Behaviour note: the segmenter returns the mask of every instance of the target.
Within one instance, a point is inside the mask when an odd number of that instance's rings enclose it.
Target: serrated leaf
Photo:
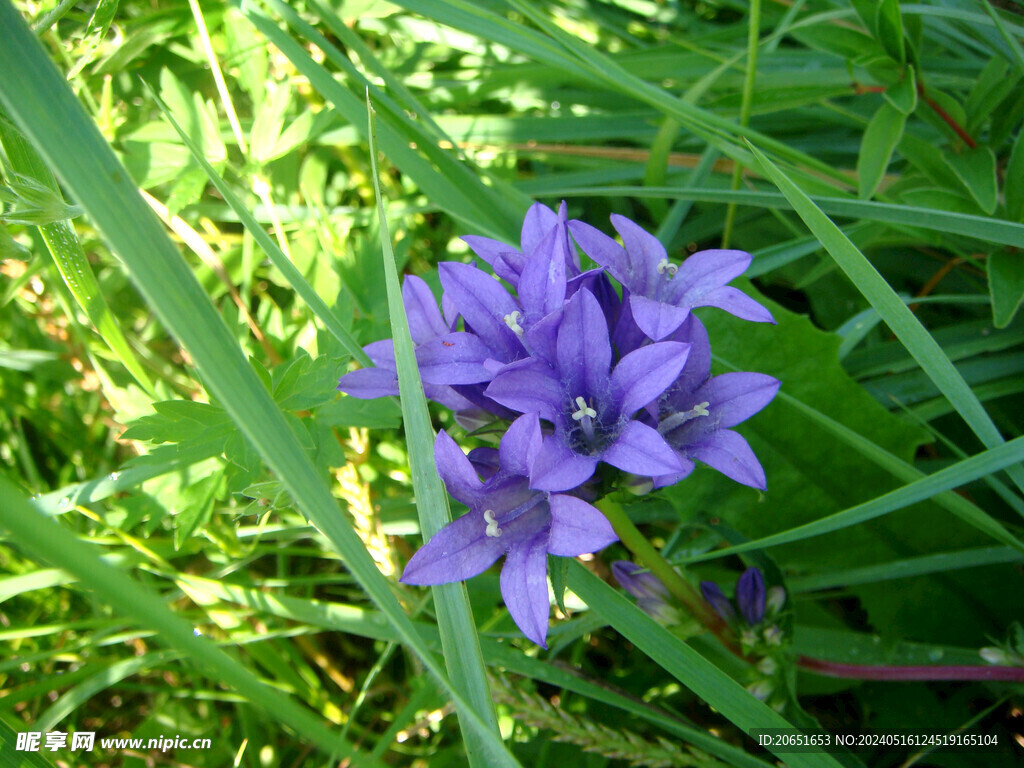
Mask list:
[[[993,324],[998,328],[1005,328],[1012,320],[1024,300],[1024,254],[1004,249],[992,254],[987,261],[989,290],[992,302]]]
[[[223,478],[223,471],[221,470],[186,488],[180,495],[182,508],[174,518],[175,525],[174,536],[174,542],[175,550],[179,550],[200,526],[209,521],[221,482]]]
[[[903,79],[883,92],[883,97],[897,109],[905,115],[909,115],[916,109],[918,96],[915,71],[913,67],[908,65],[905,70]]]
[[[894,150],[902,137],[906,115],[886,100],[878,109],[866,128],[861,145],[857,166],[860,199],[868,199],[873,195],[884,175]]]
[[[991,148],[980,146],[959,154],[945,154],[944,160],[965,188],[986,214],[994,213],[997,203],[996,158]]]
[[[899,5],[899,0],[881,0],[877,7],[875,18],[876,33],[879,40],[889,55],[901,64],[905,62],[905,53],[903,29]]]
[[[268,96],[263,99],[256,112],[250,138],[250,155],[252,160],[260,165],[266,162],[274,155],[274,149],[280,138],[288,106],[291,100],[291,91],[287,84],[280,84],[269,91]]]

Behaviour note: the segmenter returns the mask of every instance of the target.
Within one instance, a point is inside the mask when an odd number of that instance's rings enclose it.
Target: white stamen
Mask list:
[[[657,271],[659,274],[663,274],[667,272],[670,276],[674,276],[678,270],[678,266],[670,263],[668,259],[664,257],[657,265]]]
[[[572,418],[576,421],[581,421],[584,417],[596,418],[597,414],[596,410],[586,404],[585,398],[581,396],[575,398],[575,402],[579,409],[572,413]]]
[[[485,533],[487,537],[496,538],[501,536],[502,532],[495,519],[493,510],[485,510],[483,514],[484,519],[487,525]]]
[[[662,420],[658,427],[658,433],[664,435],[693,419],[710,416],[709,409],[710,402],[706,401],[695,405],[688,411],[674,413],[669,417]]]
[[[521,313],[517,310],[516,310],[502,317],[505,323],[517,336],[521,337],[524,332],[523,328],[519,325],[518,320],[521,316]]]

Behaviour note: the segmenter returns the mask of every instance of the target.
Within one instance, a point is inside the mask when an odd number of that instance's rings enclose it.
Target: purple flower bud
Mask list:
[[[736,601],[741,614],[748,625],[755,626],[761,622],[764,617],[766,594],[763,578],[759,569],[755,567],[751,567],[742,574],[737,584]]]
[[[650,572],[629,561],[620,560],[612,563],[612,572],[619,584],[630,594],[636,598],[638,607],[658,622],[667,625],[678,624],[681,619],[678,610],[669,603],[668,591],[661,581]]]
[[[716,583],[709,581],[705,581],[700,584],[701,592],[705,599],[711,604],[714,609],[726,622],[731,623],[735,621],[736,617],[735,611],[731,603],[725,596],[721,589]]]

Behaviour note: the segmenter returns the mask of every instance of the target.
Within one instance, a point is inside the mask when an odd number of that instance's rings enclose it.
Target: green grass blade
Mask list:
[[[924,478],[871,500],[805,525],[740,545],[717,550],[707,554],[690,558],[688,562],[708,560],[744,551],[789,543],[840,530],[896,511],[1024,460],[1024,436],[971,457]],[[973,516],[966,520],[997,540],[1024,553],[1024,543],[1015,537],[993,518]]]
[[[831,220],[779,169],[756,148],[749,146],[767,174],[783,193],[813,233],[904,345],[942,394],[946,396],[987,449],[1004,444],[1004,439],[977,397],[935,340],[874,267]],[[1024,490],[1024,466],[1007,466],[1007,471],[1019,489]]]
[[[961,235],[992,243],[1017,246],[1024,241],[1024,224],[993,218],[897,204],[832,197],[816,196],[810,199],[821,211],[832,216],[861,219],[889,224],[895,227],[902,227]],[[546,194],[567,196],[654,197],[724,203],[735,202],[740,205],[797,210],[792,201],[780,193],[757,191],[735,191],[705,188],[617,186],[613,187],[564,187],[548,190]]]
[[[642,612],[632,603],[577,562],[571,561],[569,575],[569,586],[589,606],[603,617],[621,634],[694,693],[720,712],[740,729],[748,733],[755,728],[793,728],[792,724],[747,691],[738,683],[669,631]],[[782,753],[777,756],[790,768],[837,768],[840,764],[832,756],[822,753],[791,754]]]
[[[366,759],[352,744],[342,741],[316,717],[284,695],[260,682],[246,667],[205,638],[195,636],[191,625],[168,608],[162,596],[144,587],[98,557],[93,547],[79,540],[59,524],[41,515],[7,479],[0,477],[0,495],[5,499],[0,508],[0,524],[34,559],[56,565],[76,577],[115,610],[139,625],[157,630],[164,643],[174,651],[203,665],[214,677],[226,683],[329,754],[347,755],[357,760]]]
[[[374,114],[367,88],[368,130],[372,175],[379,217],[387,293],[412,481],[421,529],[426,541],[451,521],[446,491],[435,468],[433,447],[434,437],[404,306],[397,268],[380,190]],[[454,686],[463,693],[466,701],[495,734],[500,734],[468,595],[464,581],[432,587],[447,670]],[[489,766],[488,745],[464,721],[466,712],[458,711],[470,766]]]
[[[1010,547],[979,547],[970,549],[938,553],[892,561],[881,564],[791,578],[787,579],[787,587],[794,592],[804,592],[849,586],[947,572],[960,569],[1024,561],[1024,554],[1021,550]]]
[[[10,2],[0,0],[0,27],[6,30],[5,45],[0,47],[0,70],[16,74],[0,81],[0,100],[74,198],[79,200],[115,253],[120,257],[152,309],[189,352],[211,395],[221,402],[242,433],[284,485],[305,515],[329,540],[359,584],[395,626],[401,638],[467,714],[465,719],[490,747],[489,753],[497,765],[516,765],[500,741],[451,684],[434,655],[425,646],[395,596],[387,579],[381,574],[294,433],[179,252],[138,193],[132,181]]]

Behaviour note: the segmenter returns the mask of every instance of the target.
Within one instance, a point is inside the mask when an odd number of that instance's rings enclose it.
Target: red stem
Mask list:
[[[894,666],[837,663],[800,655],[798,665],[802,668],[827,677],[869,680],[892,681],[953,681],[986,680],[1024,682],[1024,668],[1004,666],[950,666],[928,665]]]
[[[971,149],[976,148],[977,144],[964,128],[936,102],[928,96],[923,83],[918,82],[917,86],[918,94],[938,116],[952,128],[957,134]]]

